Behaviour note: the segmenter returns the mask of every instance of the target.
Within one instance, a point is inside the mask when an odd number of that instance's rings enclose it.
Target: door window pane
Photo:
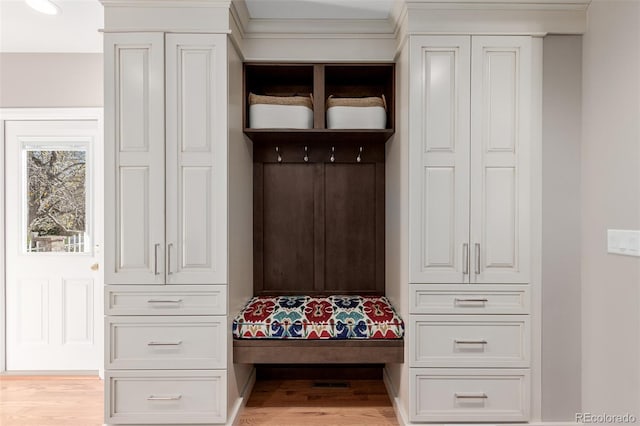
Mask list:
[[[49,149],[40,147],[25,149],[26,187],[26,252],[39,252],[84,253],[90,251],[90,247],[87,229],[87,149]]]

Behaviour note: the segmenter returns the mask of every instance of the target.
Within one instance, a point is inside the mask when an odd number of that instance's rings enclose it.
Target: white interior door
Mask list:
[[[9,121],[5,122],[6,196],[6,353],[7,370],[98,370],[102,363],[102,279],[103,200],[102,161],[97,161],[103,152],[99,123],[95,120],[60,121]]]

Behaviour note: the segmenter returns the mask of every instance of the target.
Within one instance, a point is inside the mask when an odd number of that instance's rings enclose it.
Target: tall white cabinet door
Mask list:
[[[109,249],[105,254],[105,280],[107,284],[164,284],[164,90],[164,35],[160,33],[128,33],[124,34],[104,34],[105,85],[105,230],[105,246]]]
[[[470,92],[470,36],[419,36],[411,38],[410,61],[411,65],[410,124],[410,176],[409,180],[410,202],[410,283],[458,283],[469,282],[468,267],[469,215],[469,151],[470,137],[469,130]]]
[[[166,141],[167,145],[166,158],[167,236],[166,245],[167,284],[213,284],[226,282],[227,166],[227,137],[226,36],[222,34],[167,34],[166,39],[166,83],[167,92]]]
[[[531,38],[526,36],[488,36],[472,38],[471,177],[471,281],[479,283],[529,283],[530,231],[529,203],[530,193],[530,160],[531,68]]]

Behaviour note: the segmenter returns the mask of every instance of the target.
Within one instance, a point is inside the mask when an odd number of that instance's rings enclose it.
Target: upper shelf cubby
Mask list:
[[[395,131],[395,65],[391,63],[324,63],[302,64],[280,63],[244,63],[244,132],[255,142],[263,143],[293,141],[321,142],[326,141],[336,142],[345,141],[367,143],[385,142]],[[293,128],[273,127],[251,128],[251,112],[249,94],[283,97],[297,96],[308,97],[304,101],[313,107],[312,117],[307,115],[309,128]],[[384,98],[385,114],[378,122],[381,128],[328,128],[327,117],[327,103],[330,97],[337,98],[356,98],[356,102],[371,97]]]

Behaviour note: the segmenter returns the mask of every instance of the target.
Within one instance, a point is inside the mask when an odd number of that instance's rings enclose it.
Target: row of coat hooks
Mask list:
[[[363,147],[364,146],[360,146],[358,150],[356,158],[356,162],[360,163],[362,161]],[[305,163],[309,161],[309,150],[308,146],[304,146],[303,160]],[[281,163],[283,160],[280,150],[280,148],[276,145],[275,150],[277,157],[277,163]],[[336,162],[335,150],[335,146],[332,146],[330,152],[330,162]]]

